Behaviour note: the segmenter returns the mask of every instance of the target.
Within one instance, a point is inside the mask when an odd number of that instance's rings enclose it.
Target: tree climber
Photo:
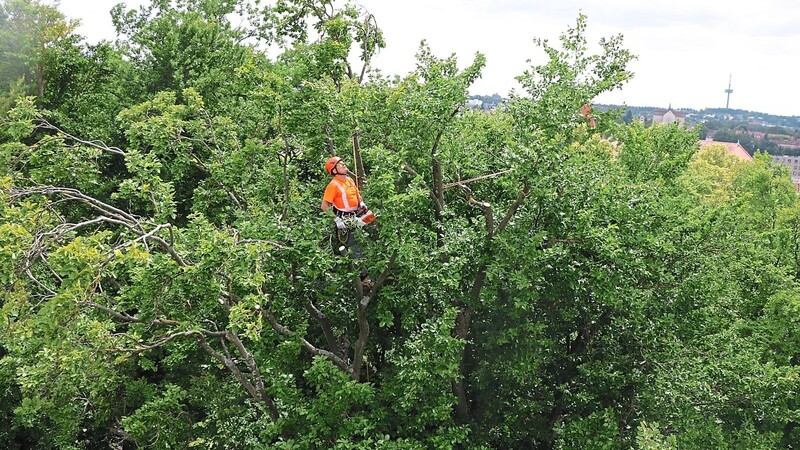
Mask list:
[[[591,128],[595,128],[596,124],[595,119],[592,113],[592,107],[588,104],[584,104],[581,109],[581,113],[582,117],[588,120],[589,125]]]
[[[338,240],[338,244],[346,244],[350,249],[352,259],[359,263],[361,258],[361,250],[356,241],[353,232],[356,228],[361,227],[375,220],[375,215],[366,207],[361,196],[356,182],[346,175],[350,172],[341,157],[331,157],[326,162],[325,169],[332,178],[325,190],[321,204],[321,210],[326,211],[333,205],[335,228],[335,235]],[[367,272],[362,266],[360,270],[360,277],[362,282],[367,288],[371,284]]]

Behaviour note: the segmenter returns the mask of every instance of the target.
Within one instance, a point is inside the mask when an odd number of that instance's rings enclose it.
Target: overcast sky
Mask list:
[[[414,56],[422,39],[426,40],[436,55],[442,57],[456,52],[462,67],[470,63],[476,52],[486,54],[487,64],[482,77],[471,89],[472,94],[489,95],[495,93],[506,96],[511,89],[518,89],[514,78],[528,68],[527,59],[540,63],[543,55],[532,43],[534,36],[556,41],[560,33],[575,23],[579,10],[588,15],[588,39],[595,44],[602,36],[624,34],[625,46],[639,58],[631,66],[635,78],[619,91],[601,96],[596,102],[660,107],[689,108],[725,107],[729,75],[733,81],[729,107],[781,115],[800,115],[800,90],[795,89],[800,58],[800,3],[795,0],[671,0],[664,2],[633,0],[363,0],[357,2],[373,13],[384,32],[387,44],[374,62],[386,74],[405,74],[414,68]],[[77,30],[91,42],[115,38],[109,12],[117,0],[61,0],[60,10],[70,18],[80,18],[83,26]],[[127,0],[129,6],[141,5],[147,0]]]

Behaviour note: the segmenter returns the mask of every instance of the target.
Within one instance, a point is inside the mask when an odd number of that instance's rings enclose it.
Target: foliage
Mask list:
[[[27,94],[34,94],[43,97],[48,80],[45,76],[45,67],[53,54],[59,52],[62,43],[75,44],[73,32],[78,25],[78,21],[67,21],[64,15],[55,7],[36,0],[9,0],[0,5],[0,77],[0,85],[4,91],[19,79],[23,80]]]
[[[375,18],[350,2],[283,0],[269,6],[224,0],[154,1],[137,10],[113,9],[120,40],[88,47],[63,26],[44,54],[29,46],[24,57],[41,66],[45,84],[4,86],[0,141],[0,437],[11,448],[542,448],[787,448],[798,444],[800,261],[800,202],[786,170],[759,153],[753,162],[740,162],[717,146],[698,152],[697,135],[683,128],[612,120],[612,113],[601,113],[596,129],[579,113],[582,105],[629,80],[632,57],[618,36],[600,40],[599,53],[589,53],[584,15],[553,45],[543,38],[534,42],[547,59],[519,76],[523,89],[494,111],[466,110],[467,91],[487,63],[479,53],[466,65],[421,43],[414,69],[391,79],[371,69],[372,58],[385,43]],[[365,256],[359,261],[333,254],[330,217],[317,208],[326,181],[321,163],[335,153],[351,162],[365,199],[379,219],[355,234]],[[22,0],[9,4],[33,18],[47,7]],[[270,58],[260,44],[277,44],[280,55]],[[361,268],[369,271],[372,286],[359,282]],[[3,17],[2,33],[20,27]]]

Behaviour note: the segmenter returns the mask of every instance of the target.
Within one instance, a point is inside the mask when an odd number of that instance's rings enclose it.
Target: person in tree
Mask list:
[[[581,109],[581,113],[582,117],[586,119],[588,122],[590,127],[595,128],[596,124],[595,119],[592,113],[592,107],[588,104],[584,104]]]
[[[332,178],[325,190],[321,204],[321,210],[327,211],[333,207],[335,230],[335,234],[340,244],[346,244],[350,249],[353,260],[359,261],[361,257],[361,250],[355,239],[353,231],[357,228],[372,222],[375,218],[374,214],[365,206],[356,182],[348,176],[349,169],[341,157],[331,157],[326,161],[325,168],[327,172]],[[370,284],[366,269],[360,267],[360,274],[362,282],[366,287]]]

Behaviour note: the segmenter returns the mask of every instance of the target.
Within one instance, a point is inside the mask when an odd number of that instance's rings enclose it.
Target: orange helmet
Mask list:
[[[342,161],[342,158],[338,157],[331,157],[326,161],[325,168],[327,172],[331,175],[335,175],[334,170],[337,164],[341,161]]]

